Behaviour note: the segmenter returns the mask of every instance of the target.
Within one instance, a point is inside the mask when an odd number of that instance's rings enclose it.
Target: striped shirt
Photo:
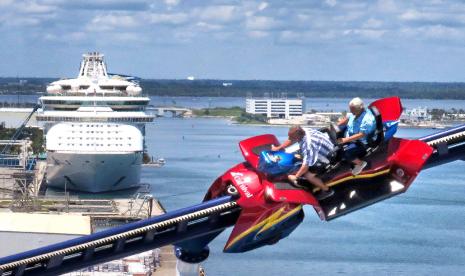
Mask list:
[[[328,156],[330,152],[334,149],[334,146],[327,134],[321,132],[316,130],[304,129],[305,135],[299,144],[303,159],[303,163],[309,166],[313,166],[318,160],[324,163],[329,163]]]

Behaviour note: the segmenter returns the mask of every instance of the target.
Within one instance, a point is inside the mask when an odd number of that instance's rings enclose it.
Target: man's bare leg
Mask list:
[[[304,176],[308,181],[318,187],[322,190],[324,191],[328,191],[329,189],[329,187],[323,183],[323,181],[319,178],[315,176],[317,175],[309,172],[306,172]]]
[[[353,160],[352,159],[352,163],[355,165],[361,165],[363,161],[357,158]]]

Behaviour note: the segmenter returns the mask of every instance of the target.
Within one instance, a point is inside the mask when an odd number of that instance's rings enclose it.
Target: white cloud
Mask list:
[[[465,25],[465,16],[461,10],[454,11],[428,11],[428,12],[412,9],[402,13],[399,17],[399,19],[406,24],[414,24],[418,26],[418,27],[425,26],[444,25],[442,26],[456,27]]]
[[[80,41],[85,40],[87,36],[85,32],[73,32],[69,34],[69,39],[73,41]]]
[[[238,15],[237,13],[237,9],[235,6],[225,5],[220,5],[218,6],[211,6],[204,8],[195,9],[193,12],[193,15],[205,21],[228,22],[230,22],[236,19]]]
[[[425,31],[426,37],[444,39],[442,38],[449,39],[463,39],[464,37],[464,33],[463,31],[456,28],[447,27],[445,26],[438,25],[434,26],[430,26],[426,27],[426,33]]]
[[[151,23],[158,24],[168,24],[177,25],[186,23],[190,20],[188,14],[184,13],[170,13],[168,14],[152,14],[149,16],[150,20]]]
[[[164,0],[164,3],[169,6],[175,6],[179,4],[180,2],[180,0]]]
[[[196,35],[192,30],[184,30],[182,31],[178,31],[174,32],[174,34],[175,42],[177,43],[181,42],[182,43],[190,42]]]
[[[124,32],[119,32],[111,34],[113,40],[124,42],[140,42],[144,41],[144,36],[139,35],[138,33]]]
[[[57,7],[49,5],[43,5],[39,4],[34,1],[30,1],[26,2],[21,2],[17,3],[16,8],[19,12],[26,13],[49,13],[54,11],[58,8]]]
[[[204,22],[199,22],[195,25],[198,27],[202,30],[207,31],[215,31],[222,30],[224,27],[221,25],[215,24],[211,24]]]
[[[378,0],[377,6],[379,11],[384,12],[396,12],[398,9],[397,5],[394,0]]]
[[[376,29],[380,28],[383,24],[383,22],[374,18],[370,18],[365,22],[363,23],[362,28],[369,29]]]
[[[258,10],[261,11],[265,10],[269,5],[267,2],[261,2],[258,7]]]
[[[277,27],[279,24],[275,19],[271,17],[261,16],[253,16],[255,17],[250,17],[246,19],[246,23],[245,24],[247,29],[252,30],[270,30]]]
[[[249,37],[256,38],[263,38],[269,36],[269,32],[263,31],[248,31],[247,34]]]
[[[42,38],[46,40],[57,42],[63,42],[68,41],[72,42],[81,41],[85,40],[87,37],[87,33],[83,32],[71,32],[73,33],[66,34],[62,34],[58,35],[53,33],[48,33],[44,34]]]
[[[336,0],[325,0],[325,2],[328,6],[332,7],[336,6],[337,2]]]
[[[107,15],[98,15],[93,18],[91,22],[87,25],[86,29],[89,31],[108,31],[113,30],[117,28],[132,28],[140,25],[138,21],[132,16],[128,15],[114,14]]]
[[[7,6],[12,4],[13,2],[14,4],[14,0],[0,0],[0,6]]]
[[[456,40],[462,42],[465,37],[465,32],[461,29],[448,27],[439,25],[433,26],[425,26],[414,28],[410,27],[402,28],[399,33],[403,36],[419,40],[425,39],[430,40]]]
[[[444,21],[457,19],[457,18],[454,14],[437,12],[424,12],[416,10],[408,10],[400,15],[400,19],[404,21],[424,21],[422,22]]]
[[[326,43],[329,40],[333,39],[335,37],[333,32],[324,33],[313,31],[296,31],[286,30],[280,32],[277,38],[277,42],[281,44],[292,45],[306,45],[324,42]]]
[[[415,10],[410,10],[406,12],[405,12],[400,15],[400,19],[410,21],[422,19],[424,19],[430,17],[425,14],[419,12]]]
[[[37,18],[32,17],[26,18],[28,17],[18,17],[16,18],[10,18],[4,21],[5,25],[9,26],[13,26],[17,27],[26,26],[24,27],[30,26],[28,27],[39,25],[41,21]]]
[[[357,36],[369,39],[375,39],[375,40],[380,38],[387,32],[384,30],[380,30],[360,29],[349,29],[351,30],[346,30],[342,33],[346,36]]]
[[[296,14],[298,15],[296,16],[298,20],[304,22],[309,20],[310,18],[311,20],[311,16],[307,14],[306,14],[298,13],[300,14]]]

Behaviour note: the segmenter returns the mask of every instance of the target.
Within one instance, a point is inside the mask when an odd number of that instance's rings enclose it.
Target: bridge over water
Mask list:
[[[152,107],[147,110],[152,111],[153,111],[157,117],[163,117],[167,115],[165,114],[171,114],[172,117],[182,117],[187,116],[192,114],[192,110],[187,108],[171,106],[160,106],[158,107]]]

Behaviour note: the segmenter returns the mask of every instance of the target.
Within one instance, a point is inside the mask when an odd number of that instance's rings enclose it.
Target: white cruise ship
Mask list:
[[[138,186],[140,181],[140,172],[145,146],[145,122],[153,122],[154,116],[146,112],[146,107],[151,99],[142,95],[142,90],[136,81],[126,77],[109,75],[102,54],[94,52],[83,55],[78,77],[74,79],[64,79],[53,82],[47,87],[47,93],[39,99],[43,107],[37,113],[37,120],[43,122],[46,136],[47,164],[47,182],[49,187],[90,192],[101,192],[125,189]]]

